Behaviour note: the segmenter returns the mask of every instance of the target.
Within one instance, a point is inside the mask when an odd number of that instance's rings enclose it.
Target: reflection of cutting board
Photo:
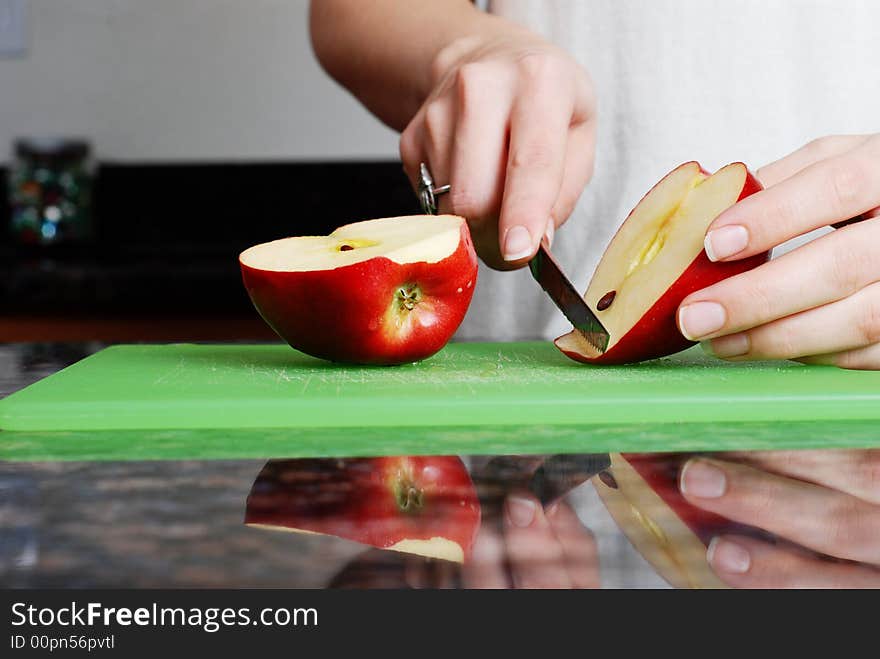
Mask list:
[[[341,454],[349,451],[384,453],[420,447],[425,452],[520,452],[569,449],[588,450],[616,440],[614,447],[667,449],[728,446],[880,444],[880,431],[860,439],[860,433],[880,428],[880,373],[844,371],[828,367],[808,367],[792,363],[728,364],[709,359],[697,351],[640,365],[619,367],[589,367],[568,360],[547,343],[473,344],[453,344],[426,362],[398,367],[351,367],[316,360],[279,345],[197,345],[119,346],[107,349],[0,402],[0,456],[28,453],[16,441],[32,447],[65,441],[68,451],[98,441],[114,443],[114,455],[151,455],[143,443],[174,434],[214,448],[219,455],[263,455],[269,435],[288,455]],[[127,453],[119,442],[137,437]],[[215,454],[203,448],[190,457]],[[298,440],[320,444],[304,449]],[[248,451],[247,441],[261,449]],[[733,432],[754,426],[758,431]]]

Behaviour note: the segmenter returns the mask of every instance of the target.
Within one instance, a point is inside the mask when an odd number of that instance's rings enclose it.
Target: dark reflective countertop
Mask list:
[[[382,458],[98,462],[0,462],[0,587],[642,587],[793,586],[880,587],[880,450],[725,453],[701,458],[680,454],[613,454],[605,464],[600,456],[405,456]],[[100,344],[0,345],[0,398],[100,349]]]

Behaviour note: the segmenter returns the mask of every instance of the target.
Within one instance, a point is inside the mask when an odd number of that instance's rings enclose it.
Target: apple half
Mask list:
[[[697,162],[688,162],[671,171],[647,193],[625,220],[605,251],[583,298],[610,333],[606,352],[599,352],[576,330],[556,339],[555,345],[571,359],[588,363],[616,364],[642,361],[676,353],[694,344],[680,333],[676,322],[677,309],[686,296],[726,278],[751,269],[767,261],[769,252],[738,261],[711,262],[703,249],[704,236],[712,221],[736,202],[763,188],[743,163],[731,163],[710,176]]]
[[[265,465],[254,482],[246,503],[245,524],[250,526],[335,536],[375,547],[462,563],[469,554],[480,526],[481,509],[475,488],[461,459],[453,456],[426,456],[422,457],[400,457],[272,460]]]
[[[257,245],[244,251],[239,258],[244,284],[256,309],[275,332],[293,347],[313,356],[334,361],[367,364],[395,364],[418,361],[434,354],[448,342],[461,323],[470,304],[477,276],[477,258],[466,222],[462,217],[425,215],[375,219],[343,226],[327,236],[293,237]]]
[[[702,510],[690,504],[680,492],[678,482],[681,469],[690,454],[611,454],[612,464],[610,468],[592,479],[596,490],[612,517],[633,545],[665,580],[676,588],[724,588],[728,587],[715,574],[707,560],[707,548],[713,537],[722,534],[734,534],[762,537],[757,529],[739,524],[716,514]]]

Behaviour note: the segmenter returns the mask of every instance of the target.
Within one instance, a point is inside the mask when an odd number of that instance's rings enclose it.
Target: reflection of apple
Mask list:
[[[422,360],[443,348],[461,323],[469,306],[477,276],[477,260],[465,219],[450,215],[401,217],[371,220],[343,226],[327,236],[287,238],[251,247],[239,256],[244,284],[257,310],[267,322],[291,346],[314,356],[335,361],[371,364],[395,364]]]
[[[635,547],[665,580],[675,587],[706,588],[726,587],[715,574],[706,558],[707,547],[713,537],[722,533],[743,533],[754,536],[755,530],[738,524],[716,514],[704,511],[692,505],[681,495],[678,484],[680,468],[690,456],[679,454],[612,454],[612,467],[592,480],[597,491],[612,516]]]
[[[456,457],[427,456],[423,457],[401,457],[276,460],[268,462],[257,477],[247,501],[245,523],[252,526],[331,535],[386,549],[461,562],[468,556],[480,524],[480,508],[474,486],[462,461]]]
[[[573,359],[584,362],[613,364],[641,361],[675,353],[693,344],[680,333],[676,323],[676,310],[687,295],[726,278],[758,266],[769,258],[769,252],[738,261],[712,263],[703,250],[704,235],[712,221],[722,212],[739,200],[760,190],[761,186],[742,163],[732,163],[710,176],[694,161],[680,166],[668,174],[647,193],[623,223],[606,250],[594,274],[584,298],[608,331],[610,338],[606,352],[600,353],[576,331],[558,338],[555,343],[562,352]]]

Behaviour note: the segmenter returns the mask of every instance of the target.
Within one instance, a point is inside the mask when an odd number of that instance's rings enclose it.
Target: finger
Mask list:
[[[759,326],[787,316],[845,298],[880,280],[880,264],[876,257],[876,246],[880,241],[880,219],[872,219],[828,234],[751,270],[724,280],[690,295],[683,300],[678,313],[679,329],[690,340],[705,340]]]
[[[549,508],[546,515],[554,534],[562,549],[569,578],[572,587],[577,589],[598,588],[600,584],[598,548],[593,534],[585,528],[571,508],[563,501]]]
[[[843,369],[862,370],[880,370],[880,343],[858,349],[836,353],[799,358],[795,361],[813,365],[832,365]]]
[[[880,507],[834,490],[813,484],[767,473],[746,465],[693,457],[685,465],[680,476],[680,488],[684,497],[695,506],[738,522],[759,528],[818,552],[844,559],[880,565]]]
[[[799,313],[744,331],[714,339],[705,344],[706,350],[716,357],[737,361],[761,359],[792,359],[805,356],[852,350],[880,342],[880,283],[875,283],[842,300]]]
[[[778,475],[791,477],[810,482],[850,494],[869,502],[880,505],[880,449],[854,450],[826,450],[816,451],[803,450],[789,451],[757,451],[735,452],[721,454],[722,458],[745,462],[752,466]]]
[[[510,93],[511,82],[505,80],[505,69],[498,71],[493,67],[471,65],[460,70],[458,85],[457,129],[451,152],[450,193],[441,198],[441,209],[467,217],[477,252],[486,264],[497,269],[509,269],[500,251],[498,225],[507,158],[508,122],[511,104]]]
[[[714,260],[734,260],[758,254],[815,229],[859,215],[880,205],[880,136],[873,136],[853,150],[812,164],[776,185],[745,198],[724,212],[712,223],[706,236],[707,253]]]
[[[765,188],[771,187],[789,178],[806,167],[822,160],[842,154],[859,146],[869,139],[870,135],[837,135],[820,138],[812,141],[790,154],[757,170],[755,174]]]
[[[418,192],[420,178],[419,165],[427,159],[423,146],[424,141],[422,135],[422,116],[421,112],[414,117],[401,134],[399,145],[400,157],[405,174],[409,180],[414,192]]]
[[[460,68],[457,83],[457,127],[451,155],[450,192],[444,199],[451,211],[472,220],[492,216],[496,221],[493,232],[497,239],[497,217],[500,209],[507,154],[507,128],[511,107],[509,90],[512,84],[504,74],[507,70],[485,65],[471,64]]]
[[[470,559],[465,561],[462,566],[462,579],[466,588],[483,589],[506,589],[512,586],[506,565],[507,560],[504,540],[501,534],[492,529],[483,527],[478,534],[472,550]]]
[[[592,121],[571,128],[566,151],[563,179],[557,199],[551,211],[551,217],[546,234],[551,245],[555,229],[566,222],[572,213],[585,187],[593,175],[594,165],[596,130],[596,123]]]
[[[880,588],[880,571],[870,566],[830,561],[788,546],[776,546],[750,538],[738,536],[721,536],[711,541],[707,554],[708,561],[718,576],[729,585],[742,588]]]
[[[514,585],[518,588],[571,588],[571,583],[566,566],[564,553],[538,501],[533,496],[525,494],[515,494],[508,497],[505,507],[505,543]]]
[[[456,108],[452,97],[447,94],[426,103],[423,109],[423,120],[422,137],[426,163],[436,186],[443,185],[449,181],[453,145],[456,128]]]
[[[501,251],[506,261],[520,263],[532,256],[545,232],[561,187],[564,170],[566,147],[573,108],[573,94],[565,89],[573,84],[565,78],[552,60],[544,58],[529,58],[521,61],[525,83],[511,113],[509,152],[499,226]]]

